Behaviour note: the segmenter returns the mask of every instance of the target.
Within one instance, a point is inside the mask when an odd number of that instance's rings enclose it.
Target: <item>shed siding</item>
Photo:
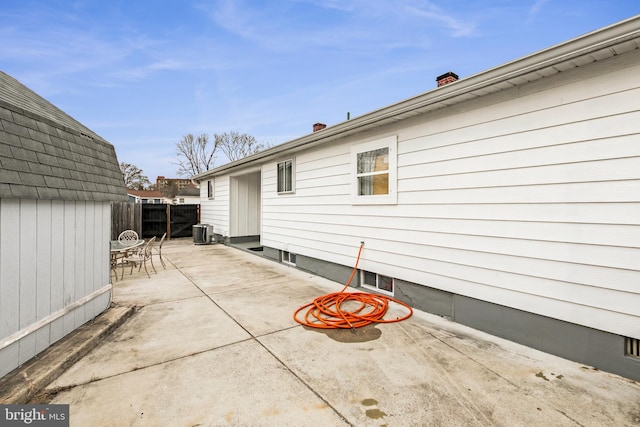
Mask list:
[[[227,175],[214,178],[214,198],[210,200],[207,196],[207,185],[205,180],[200,184],[201,192],[201,223],[214,226],[214,233],[224,236],[229,236],[229,223],[230,207],[229,203],[230,179]]]
[[[23,332],[38,322],[60,313],[71,304],[110,285],[109,254],[110,224],[110,202],[0,199],[0,319],[0,342],[7,343],[12,337]],[[110,303],[110,292],[105,292],[94,299],[19,339],[12,344],[0,346],[0,375],[3,375],[31,358],[65,335],[105,310]]]
[[[349,138],[335,144],[295,154],[295,194],[276,195],[276,161],[263,166],[263,245],[345,265],[352,265],[360,240],[366,241],[359,267],[400,279],[630,337],[640,338],[640,195],[640,91],[638,51],[572,72],[565,73],[444,110],[423,119]],[[395,134],[398,138],[398,204],[389,206],[353,206],[350,202],[351,170],[349,156],[350,146]]]

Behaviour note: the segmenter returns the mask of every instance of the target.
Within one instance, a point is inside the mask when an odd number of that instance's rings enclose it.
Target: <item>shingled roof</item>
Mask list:
[[[113,145],[10,76],[0,71],[0,198],[109,201],[127,200],[126,190]]]

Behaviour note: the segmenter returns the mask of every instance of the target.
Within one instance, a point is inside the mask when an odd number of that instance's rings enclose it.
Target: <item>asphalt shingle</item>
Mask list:
[[[0,163],[3,169],[14,171],[24,171],[29,170],[28,162],[18,159],[14,157],[8,157],[0,156]]]
[[[23,172],[19,173],[22,183],[25,185],[36,187],[41,187],[46,186],[46,184],[43,176],[35,174]]]
[[[11,193],[13,198],[35,199],[38,198],[38,193],[36,187],[24,185],[14,184],[9,184],[11,189]]]
[[[38,198],[41,199],[62,199],[62,198],[58,190],[54,188],[50,188],[45,186],[39,186],[35,188],[37,188]]]
[[[14,170],[9,170],[4,168],[0,170],[0,182],[2,183],[13,184],[21,184],[22,182],[20,178],[20,176],[18,172]]]
[[[22,147],[22,144],[19,136],[3,131],[5,130],[0,130],[0,141],[2,141],[2,145],[9,145],[17,147]],[[4,121],[0,120],[0,124]]]
[[[38,162],[37,156],[36,152],[30,150],[26,150],[20,146],[21,147],[15,146],[11,146],[11,153],[14,158],[27,161],[30,165]]]
[[[13,157],[10,146],[6,144],[0,144],[0,158],[3,157],[11,158]],[[0,138],[1,140],[1,135]]]
[[[11,110],[8,109],[1,106],[0,107],[0,120],[3,120],[12,121],[12,115]]]
[[[7,120],[1,119],[3,128],[6,132],[17,136],[26,138],[30,138],[28,129],[14,122],[11,122]],[[15,117],[15,113],[13,116]]]

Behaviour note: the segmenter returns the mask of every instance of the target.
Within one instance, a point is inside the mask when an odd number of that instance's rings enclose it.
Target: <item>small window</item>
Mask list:
[[[293,184],[293,160],[289,160],[277,163],[277,193],[290,193],[294,191]]]
[[[397,145],[397,136],[391,136],[356,146],[351,148],[351,159],[353,175],[352,194],[353,204],[397,204],[397,161],[396,157]]]
[[[361,283],[363,287],[372,289],[386,294],[393,295],[394,289],[394,279],[390,277],[375,273],[367,271],[361,270]]]
[[[295,266],[296,264],[296,254],[286,251],[281,251],[281,262]]]
[[[389,194],[389,149],[386,147],[370,151],[357,153],[357,164],[358,196],[367,195],[384,195]]]
[[[212,179],[207,181],[207,195],[208,199],[213,199],[214,197],[214,180]]]

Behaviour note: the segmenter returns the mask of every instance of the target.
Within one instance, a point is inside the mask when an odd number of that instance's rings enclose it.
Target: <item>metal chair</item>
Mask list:
[[[119,266],[119,262],[118,260],[121,256],[121,254],[116,252],[111,252],[111,258],[110,263],[112,273],[113,272],[116,282],[117,280],[117,274],[118,276],[117,269],[118,264]]]
[[[165,240],[167,233],[165,232],[161,238],[158,248],[158,253],[161,264],[164,270],[166,267],[162,257],[162,249],[163,243]]]
[[[119,236],[118,237],[118,241],[123,242],[128,242],[126,241],[133,242],[139,240],[139,238],[137,232],[133,230],[124,230],[126,231],[121,232]]]
[[[150,279],[150,276],[146,264],[147,260],[150,261],[154,272],[157,274],[152,258],[153,250],[153,246],[157,237],[154,236],[135,254],[126,258],[125,257],[125,262],[131,265],[131,269],[130,274],[132,274],[134,266],[138,266],[139,267],[138,271],[141,271],[142,266],[144,266],[146,274]]]

